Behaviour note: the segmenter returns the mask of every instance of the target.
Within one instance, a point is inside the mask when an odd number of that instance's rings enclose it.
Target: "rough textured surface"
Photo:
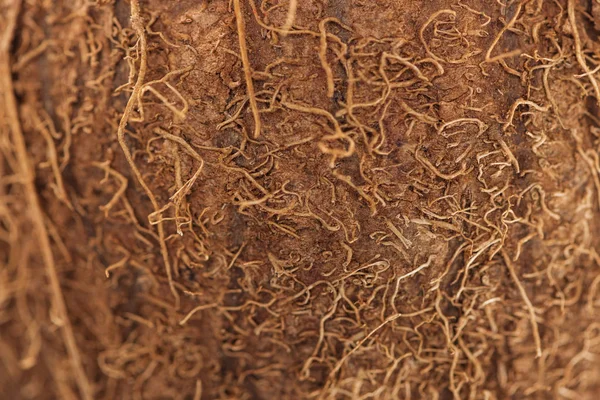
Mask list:
[[[160,399],[367,399],[594,399],[600,391],[600,188],[599,43],[600,5],[597,0],[484,1],[480,0],[328,0],[90,1],[0,0],[0,390],[7,398]]]

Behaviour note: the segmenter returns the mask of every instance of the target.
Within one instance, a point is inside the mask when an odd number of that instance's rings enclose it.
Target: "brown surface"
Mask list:
[[[310,0],[302,1],[218,0],[117,2],[0,0],[0,356],[0,390],[5,398],[192,399],[297,399],[306,398],[449,399],[596,398],[600,390],[600,174],[598,97],[600,12],[597,0],[513,1]]]

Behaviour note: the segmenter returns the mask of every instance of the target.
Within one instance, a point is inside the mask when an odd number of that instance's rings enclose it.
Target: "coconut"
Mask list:
[[[0,48],[0,151],[0,289],[0,387],[7,398],[232,399],[415,399],[594,398],[600,390],[600,262],[597,233],[600,228],[599,4],[574,0],[486,1],[242,0],[176,1],[134,0],[85,2],[12,1],[2,4]]]

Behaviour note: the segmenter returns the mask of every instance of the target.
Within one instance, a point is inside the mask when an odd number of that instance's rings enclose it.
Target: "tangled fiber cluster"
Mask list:
[[[51,399],[596,399],[600,390],[600,1],[596,0],[180,0],[0,0],[0,389],[7,399]]]

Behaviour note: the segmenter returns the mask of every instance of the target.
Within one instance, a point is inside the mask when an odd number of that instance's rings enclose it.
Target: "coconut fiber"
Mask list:
[[[0,0],[0,397],[4,399],[470,399],[598,399],[600,394],[600,0]]]

